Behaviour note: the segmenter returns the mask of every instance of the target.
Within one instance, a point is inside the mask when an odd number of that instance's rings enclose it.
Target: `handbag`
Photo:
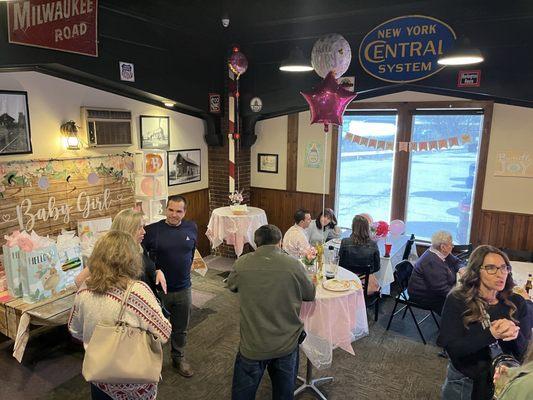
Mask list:
[[[121,308],[115,325],[97,324],[85,352],[82,370],[83,377],[89,382],[100,382],[114,384],[139,383],[158,383],[161,374],[163,358],[161,341],[149,332],[143,329],[130,326],[122,320],[127,302],[133,287],[133,282],[127,289],[121,304]]]

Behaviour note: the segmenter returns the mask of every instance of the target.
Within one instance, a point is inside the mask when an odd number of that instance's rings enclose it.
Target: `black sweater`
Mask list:
[[[443,311],[439,337],[437,343],[445,348],[454,367],[463,374],[474,381],[472,400],[487,400],[492,399],[492,381],[491,360],[488,346],[497,340],[492,336],[489,328],[483,329],[482,324],[478,322],[470,324],[468,329],[464,327],[462,317],[466,309],[465,301],[450,293],[446,300]],[[528,342],[531,337],[531,328],[532,322],[528,313],[526,302],[520,295],[512,294],[509,299],[515,304],[517,309],[513,317],[519,322],[520,332],[517,338],[512,341],[498,341],[503,351],[521,361],[527,349]],[[509,319],[509,307],[501,301],[499,303],[488,307],[487,311],[492,321],[504,318]]]

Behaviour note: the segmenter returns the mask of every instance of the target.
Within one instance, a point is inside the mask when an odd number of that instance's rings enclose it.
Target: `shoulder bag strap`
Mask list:
[[[127,302],[128,299],[132,291],[135,281],[128,285],[128,287],[125,293],[121,303],[121,307],[117,320],[117,324],[121,324],[125,321],[122,321],[123,316]]]

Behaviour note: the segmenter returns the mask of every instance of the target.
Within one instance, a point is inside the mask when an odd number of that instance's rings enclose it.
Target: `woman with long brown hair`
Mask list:
[[[370,228],[368,220],[363,216],[357,215],[353,218],[352,225],[352,231],[351,236],[342,240],[339,252],[339,265],[357,274],[366,272],[367,267],[370,266],[371,274],[380,270],[380,253],[376,242],[370,238]]]
[[[480,245],[473,251],[459,285],[449,293],[444,306],[438,344],[444,347],[449,356],[448,371],[442,394],[444,400],[468,399],[479,400],[491,400],[493,395],[492,360],[500,351],[521,360],[526,350],[531,334],[531,322],[524,299],[511,291],[514,285],[509,258],[500,250],[490,245]]]

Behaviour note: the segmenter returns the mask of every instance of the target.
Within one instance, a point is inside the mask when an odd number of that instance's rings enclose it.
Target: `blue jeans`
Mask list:
[[[294,385],[297,375],[299,363],[299,345],[295,350],[289,354],[279,358],[264,360],[251,360],[242,356],[240,352],[237,354],[235,362],[232,389],[232,400],[253,400],[265,370],[267,368],[272,384],[272,398],[275,400],[292,400],[294,396]]]
[[[445,381],[442,387],[442,400],[469,400],[471,399],[473,384],[473,380],[468,377],[464,375],[453,367],[453,366],[449,361],[447,369],[447,376]]]

